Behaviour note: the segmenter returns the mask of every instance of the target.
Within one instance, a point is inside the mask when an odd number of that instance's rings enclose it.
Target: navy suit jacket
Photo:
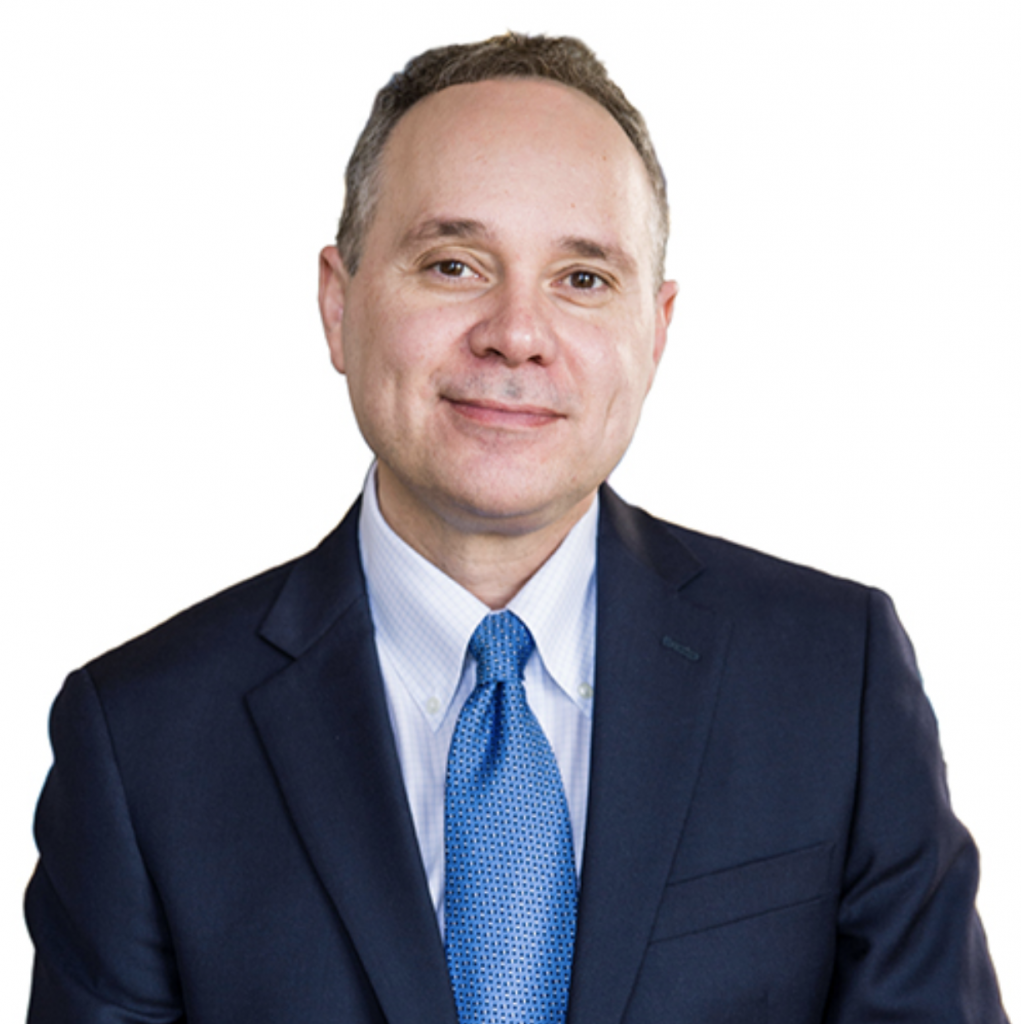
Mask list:
[[[1005,1020],[975,907],[977,852],[949,807],[934,717],[921,689],[910,646],[883,594],[651,519],[604,488],[598,552],[597,666],[590,795],[569,1016],[570,1024],[864,1024],[882,1020],[995,1024]],[[457,1024],[442,948],[404,792],[377,661],[352,512],[314,552],[208,600],[70,676],[51,717],[55,761],[37,811],[40,863],[27,893],[27,913],[37,952],[30,1020],[35,1024],[260,1024]]]

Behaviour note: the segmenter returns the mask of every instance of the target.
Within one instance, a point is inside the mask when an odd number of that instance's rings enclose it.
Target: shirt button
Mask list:
[[[426,703],[426,710],[429,715],[434,715],[438,713],[440,709],[440,701],[435,697],[430,697]]]
[[[591,698],[593,693],[592,687],[587,683],[581,683],[578,688],[578,693],[581,698],[587,700]]]

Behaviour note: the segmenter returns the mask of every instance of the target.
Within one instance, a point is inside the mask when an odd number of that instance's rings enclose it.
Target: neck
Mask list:
[[[425,512],[420,505],[404,500],[403,490],[383,471],[377,471],[377,496],[381,513],[392,530],[417,552],[493,610],[504,608],[509,602],[556,550],[573,527],[592,505],[594,491],[563,514],[544,522],[529,524],[528,528],[499,529],[485,523],[475,528],[467,528],[463,520]]]

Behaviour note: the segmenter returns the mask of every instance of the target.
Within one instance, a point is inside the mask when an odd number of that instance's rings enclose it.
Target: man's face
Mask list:
[[[383,155],[380,193],[357,274],[349,276],[332,247],[322,255],[321,305],[334,366],[346,375],[358,424],[378,459],[379,495],[383,512],[400,533],[437,529],[462,533],[520,534],[576,520],[628,447],[664,345],[676,285],[654,282],[654,200],[642,161],[621,128],[603,108],[577,90],[536,78],[453,86],[421,101],[396,125]]]

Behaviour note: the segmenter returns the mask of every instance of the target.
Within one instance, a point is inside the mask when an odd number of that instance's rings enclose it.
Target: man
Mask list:
[[[509,37],[422,54],[382,91],[352,158],[338,245],[322,253],[320,307],[334,365],[346,376],[358,422],[377,459],[362,500],[315,552],[213,598],[72,675],[53,710],[54,765],[38,810],[39,865],[26,900],[37,956],[30,1020],[37,1022],[425,1021],[722,1022],[1005,1021],[974,906],[976,851],[949,809],[935,728],[906,639],[883,595],[653,520],[601,487],[629,443],[664,346],[677,286],[662,279],[667,216],[663,179],[641,118],[577,41]]]

